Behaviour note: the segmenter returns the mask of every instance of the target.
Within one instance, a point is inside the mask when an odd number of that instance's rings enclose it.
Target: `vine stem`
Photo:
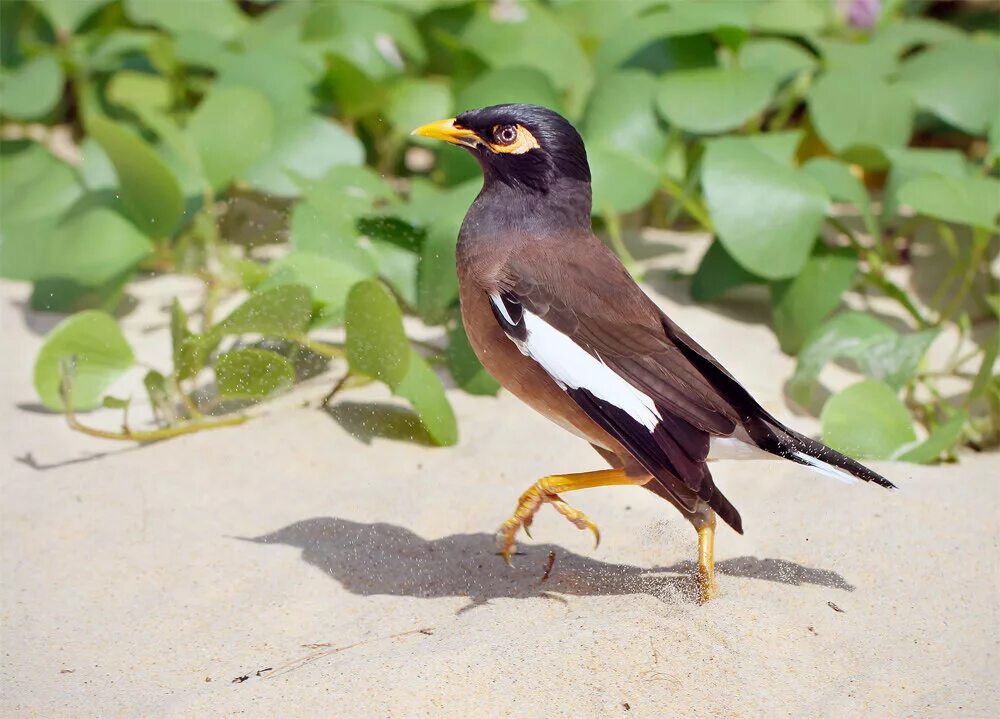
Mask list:
[[[913,318],[917,323],[920,329],[926,329],[933,325],[913,302],[904,289],[887,277],[884,273],[881,258],[872,250],[864,246],[858,239],[852,230],[837,218],[831,217],[827,220],[837,229],[846,236],[852,246],[868,263],[870,269],[862,275],[866,281],[882,290],[889,297],[897,301]]]
[[[623,263],[631,275],[638,276],[638,270],[637,263],[625,244],[618,214],[609,208],[604,208],[603,215],[608,232],[612,247]]]
[[[699,203],[686,192],[684,188],[671,178],[665,174],[661,178],[661,187],[674,199],[679,202],[686,212],[706,231],[714,234],[715,230],[712,222],[705,207]]]
[[[249,419],[245,414],[213,420],[194,421],[149,431],[133,431],[127,425],[127,417],[123,424],[121,431],[112,431],[95,428],[81,422],[76,416],[72,401],[72,387],[75,369],[71,360],[63,370],[60,387],[60,393],[64,407],[64,414],[68,425],[71,429],[93,437],[119,441],[154,442],[200,431],[235,426],[245,422]]]

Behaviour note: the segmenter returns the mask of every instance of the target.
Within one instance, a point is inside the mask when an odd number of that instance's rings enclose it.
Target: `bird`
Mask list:
[[[638,285],[615,253],[593,233],[591,175],[583,138],[569,121],[552,109],[530,104],[502,104],[475,109],[416,128],[412,134],[458,145],[472,154],[483,170],[483,186],[467,212],[458,235],[456,251],[460,312],[472,348],[485,369],[506,389],[553,422],[590,443],[611,469],[542,477],[521,494],[514,511],[497,532],[500,553],[510,564],[520,529],[529,535],[535,512],[548,503],[575,526],[593,532],[596,547],[601,538],[597,524],[562,498],[564,492],[618,485],[641,486],[674,505],[696,530],[698,541],[697,583],[699,600],[706,603],[718,593],[713,564],[716,516],[742,535],[742,516],[715,484],[708,465],[715,460],[778,456],[847,483],[862,480],[895,489],[889,480],[855,460],[788,427],[761,406],[728,370],[662,311]]]

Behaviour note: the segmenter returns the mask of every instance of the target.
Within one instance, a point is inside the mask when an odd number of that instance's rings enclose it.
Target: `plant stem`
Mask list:
[[[661,187],[684,208],[685,211],[706,231],[714,234],[715,230],[706,208],[700,203],[689,195],[679,184],[667,175],[663,175],[661,179]]]
[[[143,431],[124,430],[119,432],[109,431],[91,427],[80,422],[67,404],[65,415],[70,428],[90,436],[106,439],[142,442],[153,442],[205,430],[234,426],[244,423],[250,418],[241,415],[214,420],[196,421],[175,425],[157,430]]]
[[[612,247],[622,261],[629,273],[638,278],[639,273],[636,261],[625,244],[622,232],[619,218],[616,212],[606,208],[603,213],[603,215],[608,232]]]
[[[843,223],[839,218],[829,216],[828,221],[836,228],[845,235],[854,249],[867,261],[869,268],[863,275],[864,280],[882,290],[886,295],[895,300],[910,314],[917,323],[920,329],[926,329],[932,325],[914,303],[905,290],[888,278],[884,273],[882,260],[876,252],[864,246],[858,239],[852,230]]]

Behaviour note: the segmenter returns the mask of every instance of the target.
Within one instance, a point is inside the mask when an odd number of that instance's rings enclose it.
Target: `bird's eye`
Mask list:
[[[494,137],[497,143],[504,145],[508,145],[514,142],[517,138],[518,133],[517,128],[513,125],[502,125],[494,127]]]

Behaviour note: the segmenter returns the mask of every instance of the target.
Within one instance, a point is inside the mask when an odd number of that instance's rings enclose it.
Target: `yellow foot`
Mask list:
[[[717,592],[717,586],[714,573],[714,541],[715,519],[714,513],[712,513],[709,521],[698,529],[699,548],[698,557],[698,582],[700,603],[704,604],[716,596]]]
[[[548,503],[580,529],[589,529],[595,537],[595,547],[600,543],[600,533],[597,525],[582,512],[574,508],[561,499],[559,492],[603,486],[633,484],[646,481],[628,477],[621,468],[576,474],[548,476],[540,480],[522,494],[514,513],[503,523],[497,534],[500,552],[509,565],[516,546],[516,534],[522,528],[530,537],[530,528],[535,514],[543,504]]]

